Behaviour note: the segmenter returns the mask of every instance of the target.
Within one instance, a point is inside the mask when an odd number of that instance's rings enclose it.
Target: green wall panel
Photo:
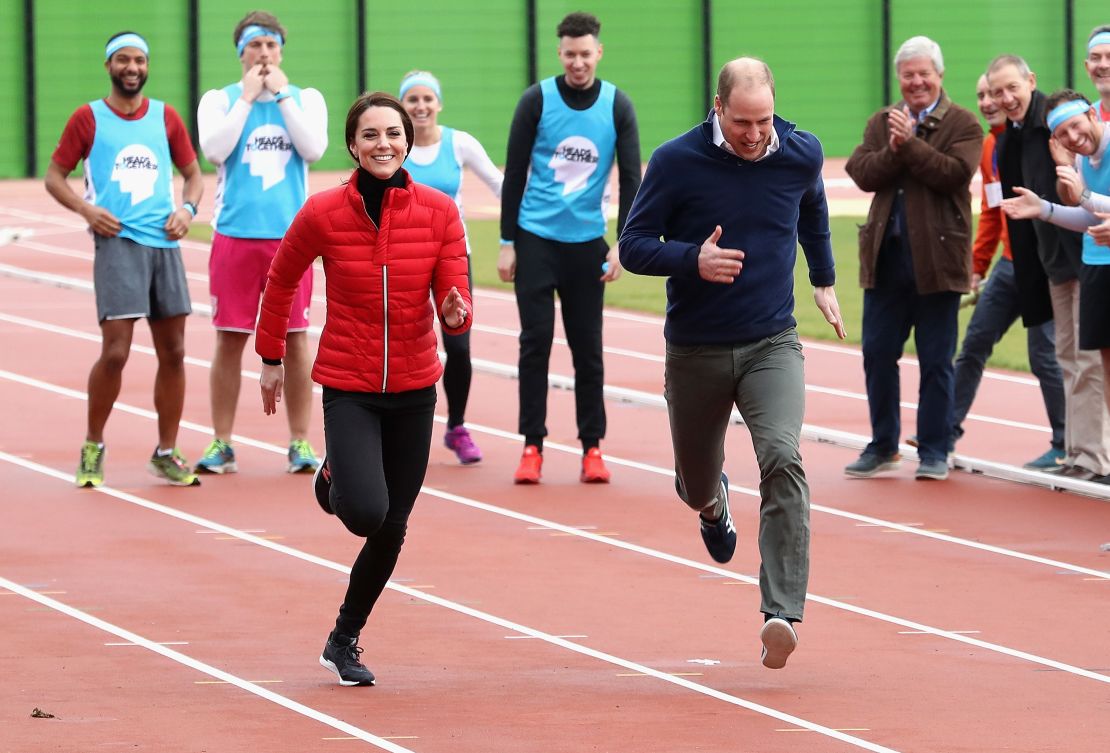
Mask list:
[[[736,3],[713,3],[713,58],[715,71],[728,60],[745,54],[764,58],[771,68],[776,82],[776,113],[818,136],[827,156],[846,156],[860,142],[865,121],[881,103],[881,5],[879,0],[797,0],[793,3],[754,12],[751,5]]]
[[[278,17],[288,34],[283,54],[282,68],[292,83],[303,88],[316,88],[324,96],[328,109],[328,147],[322,159],[312,167],[319,169],[338,169],[350,164],[343,147],[343,123],[346,112],[357,93],[357,44],[355,25],[355,3],[351,0],[314,0],[310,4],[299,0],[268,0],[261,4],[255,0],[200,0],[198,13],[199,65],[200,94],[238,81],[242,75],[242,68],[232,39],[235,26],[247,13],[261,7]]]
[[[519,96],[527,84],[527,50],[524,5],[520,0],[486,0],[481,3],[461,3],[439,0],[422,6],[418,22],[412,7],[401,4],[376,6],[368,14],[366,29],[368,56],[367,82],[370,89],[387,91],[396,95],[402,76],[413,69],[429,70],[441,81],[444,108],[439,117],[440,123],[471,133],[479,140],[495,164],[503,166],[509,125]]]
[[[108,95],[111,85],[104,66],[104,47],[108,38],[119,31],[130,30],[142,34],[150,45],[149,79],[143,92],[150,97],[166,101],[176,109],[188,125],[194,120],[188,100],[188,65],[185,3],[118,4],[110,3],[76,3],[71,0],[35,0],[36,80],[38,172],[43,175],[67,119],[79,105]]]
[[[1038,2],[1016,3],[1011,0],[931,0],[928,4],[909,0],[892,0],[892,57],[900,45],[909,37],[921,34],[934,39],[941,47],[945,63],[944,87],[953,100],[977,113],[975,90],[976,82],[993,58],[1000,54],[1017,54],[1024,58],[1038,77],[1038,88],[1048,93],[1063,85],[1065,80],[1064,47],[1064,2]],[[897,81],[892,74],[892,101],[898,100]]]
[[[643,159],[647,159],[653,150],[662,143],[688,130],[705,117],[702,60],[701,2],[694,0],[612,0],[605,2],[600,0],[587,7],[601,22],[602,59],[597,68],[599,77],[610,81],[629,95],[636,109]],[[582,9],[580,3],[537,0],[537,71],[540,78],[561,74],[564,70],[557,56],[558,40],[555,31],[565,14]]]
[[[25,82],[26,62],[26,52],[24,42],[24,22],[22,5],[14,2],[2,2],[0,6],[0,91],[4,92],[3,99],[7,115],[0,119],[0,176],[19,176],[25,173],[26,149],[25,117],[26,113]]]

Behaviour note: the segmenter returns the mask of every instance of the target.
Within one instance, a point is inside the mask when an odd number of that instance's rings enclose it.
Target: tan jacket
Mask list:
[[[884,108],[870,118],[865,129],[863,143],[853,151],[845,169],[862,191],[875,192],[866,224],[860,227],[860,285],[866,289],[875,288],[877,261],[896,193],[902,191],[906,220],[904,238],[908,237],[918,294],[966,292],[970,289],[971,261],[971,200],[969,186],[981,156],[983,133],[977,119],[970,111],[953,103],[942,89],[938,104],[919,127],[917,137],[905,143],[896,151],[890,150],[887,120],[891,107]],[[892,107],[902,108],[905,102],[900,102]]]

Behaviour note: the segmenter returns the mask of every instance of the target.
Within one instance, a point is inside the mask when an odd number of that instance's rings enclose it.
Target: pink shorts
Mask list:
[[[216,329],[251,333],[255,331],[261,297],[272,260],[280,244],[280,239],[244,239],[229,237],[216,232],[213,237],[209,261],[209,273],[213,323]],[[290,312],[289,331],[303,331],[307,329],[313,282],[312,267],[305,272],[297,289]]]

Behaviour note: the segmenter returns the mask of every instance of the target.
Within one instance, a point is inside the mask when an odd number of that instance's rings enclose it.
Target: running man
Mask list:
[[[602,350],[602,313],[605,283],[616,280],[621,270],[617,248],[606,245],[606,189],[615,155],[619,170],[619,208],[617,228],[619,234],[641,180],[639,141],[634,109],[629,98],[612,84],[596,78],[596,67],[602,56],[599,21],[588,13],[571,13],[557,26],[558,54],[565,73],[527,88],[518,103],[509,135],[501,208],[501,244],[497,269],[501,280],[514,283],[521,326],[519,364],[519,427],[526,446],[513,480],[519,484],[539,484],[546,424],[549,361],[554,329],[554,296],[557,292],[562,306],[563,323],[574,364],[577,425],[583,452],[580,480],[585,483],[609,483],[610,475],[598,446],[606,431]]]
[[[98,317],[102,335],[102,350],[89,375],[87,432],[76,477],[78,487],[98,487],[104,482],[104,428],[121,387],[122,371],[129,357],[135,321],[147,317],[158,362],[154,386],[154,403],[158,417],[158,443],[147,467],[153,474],[179,486],[199,485],[199,481],[175,447],[184,404],[185,386],[184,351],[185,319],[192,309],[178,242],[187,233],[204,189],[196,155],[183,122],[171,106],[141,94],[148,77],[149,44],[137,33],[127,31],[114,34],[106,44],[104,65],[112,84],[108,97],[80,106],[68,120],[46,172],[45,188],[57,202],[86,219],[94,240],[94,284]],[[66,178],[83,159],[86,193],[83,199],[70,187]],[[171,160],[185,178],[181,206],[174,206]]]
[[[327,111],[323,96],[316,89],[301,89],[290,84],[280,66],[287,33],[276,17],[264,11],[251,11],[235,27],[233,37],[244,74],[239,82],[206,92],[197,109],[201,151],[218,169],[213,241],[209,263],[210,291],[217,337],[210,378],[210,399],[214,436],[195,470],[220,474],[238,471],[231,441],[241,382],[242,351],[256,326],[260,298],[272,259],[290,223],[306,199],[308,164],[319,160],[327,147]],[[320,463],[307,440],[312,405],[311,352],[306,331],[314,277],[310,266],[299,284],[290,317],[286,359],[285,403],[289,430],[288,473],[313,472]]]

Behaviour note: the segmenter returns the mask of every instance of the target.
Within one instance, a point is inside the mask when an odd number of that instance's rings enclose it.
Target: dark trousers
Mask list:
[[[995,346],[1020,316],[1020,301],[1012,261],[1000,257],[983,288],[965,333],[960,353],[955,362],[955,397],[952,430],[955,440],[964,434],[963,423],[975,398],[986,364]],[[1065,397],[1062,372],[1056,359],[1054,322],[1050,321],[1026,329],[1029,366],[1038,380],[1052,434],[1051,446],[1060,450],[1065,449]]]
[[[358,636],[394,569],[405,537],[407,522],[426,474],[429,455],[436,396],[434,387],[399,393],[371,393],[349,392],[324,387],[323,410],[327,457],[332,477],[331,504],[336,514],[350,532],[367,539],[353,565],[348,588],[336,622],[336,632],[345,636]]]
[[[454,336],[441,330],[442,342],[446,357],[444,365],[443,382],[448,408],[447,428],[452,429],[463,424],[472,380],[472,367],[470,349],[470,330]],[[467,270],[470,277],[470,291],[473,299],[472,270]]]
[[[900,376],[898,363],[912,328],[920,367],[917,431],[919,456],[923,462],[947,459],[954,395],[954,373],[953,360],[958,334],[959,293],[947,292],[924,295],[917,294],[909,247],[897,240],[888,238],[880,251],[875,288],[865,290],[862,332],[862,346],[872,437],[864,452],[884,456],[897,452],[900,436]]]
[[[554,331],[554,294],[558,294],[561,303],[563,323],[574,366],[578,437],[583,440],[595,440],[605,437],[606,419],[603,397],[602,320],[604,284],[600,279],[608,248],[603,238],[581,243],[561,243],[544,239],[518,228],[515,244],[516,252],[515,291],[521,327],[519,364],[519,432],[527,438],[540,439],[547,435],[546,421],[549,361]]]

